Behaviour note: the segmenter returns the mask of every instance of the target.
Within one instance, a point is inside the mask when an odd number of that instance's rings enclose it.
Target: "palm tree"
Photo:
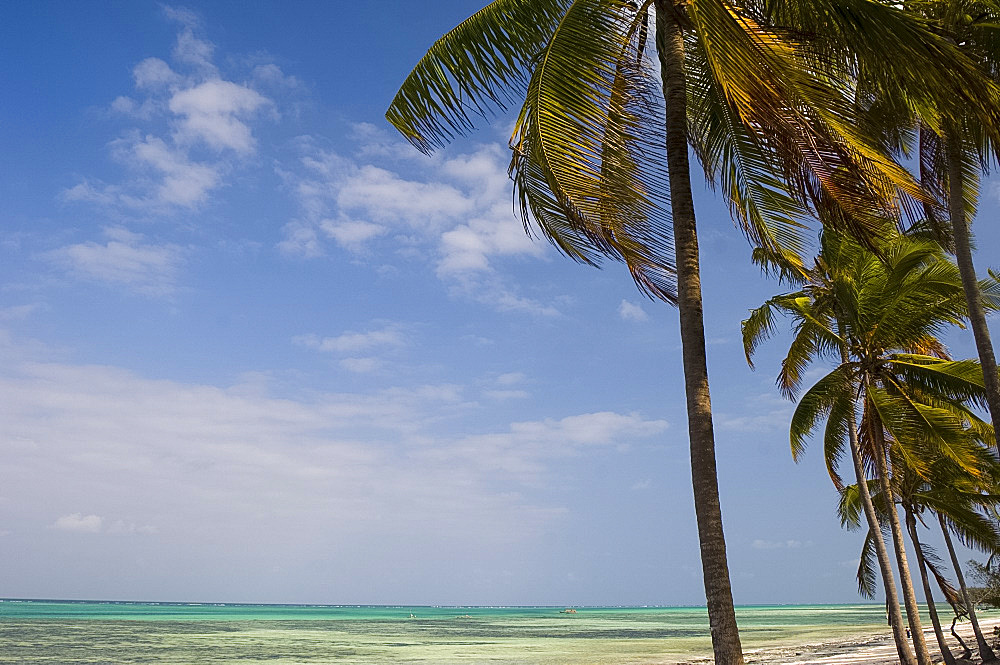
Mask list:
[[[938,519],[942,521],[949,519],[969,537],[968,542],[974,543],[986,551],[995,551],[1000,544],[1000,537],[993,522],[978,512],[975,507],[996,506],[997,500],[995,496],[983,494],[979,491],[964,492],[957,489],[962,486],[987,485],[995,484],[996,460],[980,448],[976,452],[980,461],[971,463],[983,470],[978,479],[947,460],[938,460],[932,472],[933,484],[910,472],[904,472],[900,494],[907,526],[917,559],[926,601],[939,645],[946,663],[954,663],[954,658],[947,646],[932,594],[928,570],[937,578],[949,602],[955,605],[966,605],[954,588],[944,582],[937,558],[920,540],[918,526],[924,512],[936,513]],[[991,662],[995,657],[987,643],[976,635],[982,661]],[[964,585],[961,569],[953,559],[960,585]],[[981,634],[975,621],[973,630]],[[980,431],[990,431],[990,427],[981,427]],[[945,528],[946,542],[951,540]]]
[[[776,313],[789,315],[795,320],[796,334],[789,353],[782,365],[778,381],[781,393],[793,400],[800,386],[802,371],[812,355],[822,350],[835,349],[843,366],[850,362],[850,353],[844,337],[843,324],[837,320],[837,308],[833,293],[833,278],[827,260],[820,256],[810,271],[802,274],[787,265],[782,278],[799,285],[798,291],[774,297],[753,311],[742,324],[743,338],[748,364],[754,368],[752,357],[759,344],[774,332]],[[856,419],[855,387],[841,378],[840,386],[830,379],[830,391],[838,392],[838,398],[830,407],[831,413],[826,432],[826,448],[831,451],[839,450],[846,432],[856,483],[846,488],[835,466],[839,456],[827,454],[828,469],[836,487],[844,493],[853,486],[860,497],[869,529],[864,550],[876,553],[885,592],[887,612],[898,654],[903,665],[913,665],[916,661],[906,638],[894,572],[869,484],[867,467],[873,466],[871,455],[863,458]],[[759,256],[763,252],[758,252],[757,261],[765,265],[775,265],[774,257]],[[823,254],[832,256],[836,250],[832,246]],[[798,460],[798,450],[793,446],[793,456]],[[862,593],[871,596],[862,585]],[[837,334],[831,334],[835,325]]]
[[[974,473],[969,461],[972,447],[965,433],[969,428],[981,435],[985,426],[964,404],[983,400],[982,375],[978,363],[946,360],[936,334],[945,326],[957,322],[966,309],[958,271],[933,242],[898,235],[879,249],[880,256],[830,231],[823,233],[822,250],[804,288],[772,299],[753,312],[743,325],[744,343],[749,361],[760,342],[774,332],[774,313],[789,313],[796,322],[796,333],[779,375],[778,384],[788,397],[797,394],[804,370],[819,357],[830,356],[841,362],[802,396],[791,422],[792,455],[798,460],[809,434],[826,418],[825,445],[828,468],[837,488],[844,487],[838,469],[846,435],[854,432],[855,397],[861,402],[861,450],[856,436],[848,436],[858,484],[876,549],[879,545],[880,526],[868,490],[867,475],[857,459],[863,454],[874,467],[881,494],[892,509],[885,511],[893,539],[918,664],[930,662],[923,640],[900,521],[895,506],[898,494],[891,481],[908,468],[924,479],[929,472],[928,458],[944,457]],[[878,552],[890,605],[893,592],[887,555]],[[897,618],[894,632],[902,661],[909,662],[908,650],[901,645]]]
[[[920,540],[916,530],[915,513],[905,496],[903,501],[907,527],[914,549],[926,601],[935,636],[946,665],[955,665],[955,659],[946,642],[934,601],[928,576],[928,567],[933,571],[939,583],[944,582],[935,564],[928,561],[928,557],[933,556]],[[882,534],[877,535],[869,529],[864,541],[857,574],[859,593],[868,599],[875,595],[875,573],[872,560],[873,543],[882,539]],[[842,525],[852,530],[860,527],[858,492],[858,485],[849,485],[841,490],[841,501],[838,509]],[[873,499],[882,518],[886,519],[888,508],[885,504],[884,497],[879,493]]]
[[[732,598],[719,498],[704,335],[697,233],[687,148],[693,146],[707,173],[717,179],[750,238],[794,263],[802,242],[801,203],[817,199],[820,192],[851,212],[841,223],[862,233],[881,229],[881,218],[868,211],[891,212],[896,195],[922,196],[907,171],[884,156],[881,146],[860,132],[850,91],[805,64],[795,44],[766,27],[770,2],[741,6],[721,0],[495,0],[440,39],[412,70],[386,116],[416,147],[429,152],[524,96],[511,144],[513,155],[511,172],[527,229],[536,226],[561,252],[578,261],[595,264],[605,257],[625,262],[639,287],[650,296],[676,303],[679,309],[694,495],[706,595],[716,663],[743,663]],[[978,75],[952,45],[928,32],[916,18],[874,0],[809,0],[809,11],[822,14],[846,42],[879,40],[877,59],[906,81],[930,89],[924,95],[963,98],[974,106],[982,96]],[[650,9],[655,16],[655,47],[660,79],[645,60]]]
[[[930,494],[930,504],[937,514],[944,541],[958,582],[962,605],[967,612],[973,629],[983,663],[995,660],[996,656],[982,632],[976,614],[975,605],[970,596],[961,565],[956,554],[951,533],[955,532],[964,544],[973,546],[992,555],[1000,550],[1000,538],[996,538],[996,526],[993,520],[979,511],[995,510],[1000,499],[996,492],[996,480],[999,476],[995,462],[990,474],[992,485],[980,486],[969,476],[960,475],[936,486]]]
[[[991,492],[995,487],[999,469],[996,458],[981,446],[993,444],[992,440],[980,441],[978,435],[969,430],[969,436],[981,445],[968,449],[973,455],[967,462],[981,470],[979,479],[948,460],[940,459],[934,463],[932,472],[933,484],[905,469],[899,492],[906,517],[907,527],[917,558],[928,608],[945,662],[954,661],[946,644],[931,593],[929,573],[934,577],[949,603],[955,608],[957,614],[970,614],[982,661],[989,662],[996,659],[979,627],[950,536],[952,529],[960,534],[964,543],[988,553],[996,552],[1000,547],[1000,534],[994,521],[987,513],[1000,505],[1000,496]],[[922,514],[932,512],[941,526],[961,590],[955,590],[945,578],[936,555],[920,541],[916,523],[923,523]],[[842,523],[850,529],[859,527],[861,510],[857,485],[849,485],[841,491],[841,503],[838,509]],[[858,573],[859,589],[867,598],[874,594],[874,579],[872,572],[871,532],[864,543]],[[883,516],[887,508],[883,496],[876,494],[874,501]],[[990,435],[992,428],[979,421],[977,430]]]
[[[947,210],[936,212],[948,222],[948,233],[960,272],[969,308],[969,318],[980,360],[985,372],[989,411],[995,424],[1000,418],[1000,379],[983,303],[978,290],[971,244],[970,217],[975,213],[978,191],[979,175],[986,165],[1000,154],[997,135],[959,104],[946,107],[947,119],[937,134],[924,130],[920,148],[924,182],[938,190],[947,204]],[[949,0],[945,2],[914,2],[912,8],[934,21],[935,26],[995,80],[1000,72],[1000,44],[997,27],[1000,22],[1000,5],[976,0]]]

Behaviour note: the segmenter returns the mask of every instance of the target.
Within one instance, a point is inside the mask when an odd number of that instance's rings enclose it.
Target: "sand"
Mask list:
[[[890,630],[874,635],[871,639],[809,644],[794,648],[765,649],[744,654],[747,663],[775,665],[898,665],[899,661]],[[971,624],[965,621],[956,625],[956,630],[976,655],[976,643]],[[932,627],[923,631],[932,657],[936,663],[943,662]],[[1000,617],[980,621],[984,635],[992,644],[994,626],[1000,626]],[[957,659],[964,652],[949,631],[950,617],[943,627],[950,647]]]

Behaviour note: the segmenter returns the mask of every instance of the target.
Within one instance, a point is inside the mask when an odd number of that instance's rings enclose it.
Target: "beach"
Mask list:
[[[746,663],[784,665],[898,665],[895,646],[890,630],[865,640],[845,640],[805,644],[797,648],[786,648],[766,649],[746,654]],[[976,651],[976,642],[971,624],[967,621],[956,625],[956,630],[975,655]],[[924,636],[935,663],[943,662],[932,628],[925,622]],[[980,621],[982,632],[992,644],[993,627],[1000,626],[1000,618],[985,618]],[[957,640],[949,633],[950,617],[943,626],[949,646],[956,658],[960,657],[963,651]]]
[[[0,602],[0,663],[193,663],[307,665],[335,662],[347,665],[409,664],[480,665],[702,665],[712,662],[705,607],[579,607],[575,613],[556,607],[484,607],[257,605],[194,603],[7,601]],[[790,665],[835,665],[893,663],[895,653],[881,604],[758,606],[737,608],[747,663]],[[959,626],[960,634],[972,645],[971,629],[967,621]],[[1000,619],[990,614],[983,621],[988,632]],[[932,633],[928,630],[928,645],[935,645]]]

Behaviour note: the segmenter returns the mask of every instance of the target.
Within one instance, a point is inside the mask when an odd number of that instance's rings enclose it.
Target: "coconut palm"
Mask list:
[[[921,190],[905,170],[886,157],[881,145],[859,130],[852,93],[837,77],[817,76],[817,68],[802,57],[799,46],[766,27],[771,3],[736,4],[719,0],[496,0],[437,41],[406,79],[386,116],[415,146],[428,152],[523,98],[512,141],[512,176],[527,228],[537,228],[562,252],[580,262],[598,264],[604,257],[623,261],[644,293],[677,304],[679,310],[695,504],[707,602],[717,663],[742,663],[723,536],[704,339],[698,245],[688,157],[690,143],[709,176],[716,179],[751,239],[795,264],[802,245],[802,205],[822,193],[852,214],[841,217],[843,226],[868,234],[881,229],[898,196],[921,197]],[[875,0],[809,0],[809,11],[823,17],[845,43],[861,41],[869,45],[855,49],[873,57],[877,39],[880,65],[927,96],[966,99],[972,107],[991,96],[970,64],[949,42],[929,33],[918,19]],[[651,67],[643,55],[652,40],[658,67]],[[649,12],[655,15],[654,39],[650,40]]]
[[[925,596],[937,639],[946,662],[952,662],[953,658],[946,644],[931,592],[930,575],[934,578],[949,604],[955,609],[957,615],[970,615],[983,663],[996,658],[978,627],[973,604],[969,600],[961,569],[955,555],[950,533],[955,530],[965,544],[988,553],[996,552],[1000,546],[1000,534],[990,514],[1000,503],[1000,495],[994,493],[999,470],[996,458],[983,447],[970,449],[978,460],[970,459],[969,463],[982,471],[978,479],[948,460],[939,459],[933,466],[931,483],[904,469],[903,478],[898,482],[900,502],[903,506],[908,530],[920,570]],[[934,520],[941,525],[960,587],[957,591],[945,578],[940,561],[931,549],[921,542],[917,526],[928,512],[934,516]],[[842,490],[839,511],[843,525],[850,529],[859,527],[861,506],[857,486],[851,484]],[[874,573],[869,533],[862,550],[858,573],[859,589],[867,598],[874,594]],[[887,504],[879,492],[873,499],[881,514],[885,514]],[[979,422],[980,431],[989,434],[993,429]],[[980,441],[980,446],[993,444],[993,440]]]
[[[951,533],[955,533],[965,545],[975,547],[992,555],[1000,550],[1000,543],[986,538],[986,525],[996,528],[992,518],[982,516],[979,512],[986,508],[994,511],[1000,501],[995,488],[995,480],[1000,476],[995,469],[991,473],[994,483],[992,487],[980,488],[968,476],[958,476],[950,484],[942,483],[936,487],[937,492],[943,491],[944,497],[932,496],[941,502],[934,508],[959,586],[962,606],[969,617],[983,662],[995,660],[996,656],[981,630],[976,613],[975,603],[971,599],[962,568],[957,556]],[[977,519],[981,522],[982,529],[975,529]],[[956,515],[966,519],[954,519]]]
[[[791,422],[792,456],[800,458],[808,436],[824,418],[827,422],[824,443],[829,473],[838,487],[844,487],[838,469],[846,437],[849,441],[860,494],[868,494],[867,474],[858,459],[863,456],[873,466],[881,494],[893,509],[886,511],[902,582],[903,593],[918,663],[930,662],[923,640],[900,521],[895,506],[898,490],[892,486],[893,469],[908,469],[927,479],[932,459],[945,458],[972,473],[978,471],[969,461],[975,449],[967,431],[983,436],[985,426],[965,404],[984,401],[982,372],[976,362],[947,360],[936,335],[946,326],[958,322],[966,308],[957,267],[945,259],[939,246],[929,241],[899,235],[880,248],[880,256],[833,232],[824,232],[821,253],[803,289],[770,299],[744,322],[743,331],[748,361],[761,341],[773,333],[776,312],[792,315],[797,329],[779,375],[778,383],[785,395],[796,395],[805,369],[824,355],[839,361],[838,366],[802,395]],[[870,496],[864,498],[866,516],[878,550],[880,528]],[[891,570],[885,553],[878,552],[889,603]],[[857,398],[861,404],[860,437],[852,436]],[[902,661],[910,661],[896,625],[894,631]],[[990,281],[982,285],[995,304],[996,282]]]
[[[935,636],[946,665],[955,665],[955,659],[946,643],[934,600],[928,575],[929,567],[944,591],[950,603],[958,595],[944,580],[937,567],[936,557],[920,540],[916,530],[914,513],[904,499],[906,523],[914,549],[926,601]],[[872,560],[873,542],[883,537],[869,531],[866,535],[862,548],[857,577],[861,595],[870,599],[875,594],[876,578],[875,569]],[[840,513],[842,525],[852,530],[860,527],[858,492],[858,485],[850,485],[841,490],[841,501],[838,511]],[[887,507],[880,493],[873,498],[883,520],[887,519]]]
[[[959,103],[945,108],[948,119],[936,133],[923,130],[920,148],[920,161],[924,173],[923,181],[939,192],[947,205],[946,210],[933,211],[941,222],[947,220],[947,230],[961,275],[969,307],[969,319],[981,364],[985,370],[989,412],[995,424],[1000,418],[1000,380],[984,307],[977,288],[977,278],[973,260],[970,223],[976,209],[979,176],[988,164],[1000,155],[997,135],[981,123]],[[932,20],[938,31],[945,35],[995,80],[1000,72],[1000,5],[991,1],[968,0],[924,1],[909,4],[910,10],[918,12]]]
[[[979,87],[975,102],[964,96],[932,100],[934,84],[923,84],[889,70],[895,66],[887,56],[881,62],[859,48],[878,48],[878,40],[855,41],[845,50],[841,26],[832,24],[824,13],[815,11],[809,2],[786,2],[771,0],[765,2],[773,20],[792,34],[816,36],[808,41],[808,53],[818,62],[834,62],[840,69],[840,77],[854,78],[857,101],[870,110],[862,119],[869,133],[882,135],[885,148],[898,153],[919,155],[921,181],[927,193],[937,198],[923,198],[921,207],[929,226],[937,231],[939,240],[954,254],[961,274],[969,309],[969,318],[981,364],[985,367],[989,410],[993,419],[1000,418],[1000,380],[984,308],[977,291],[977,279],[972,256],[970,221],[976,210],[979,176],[1000,154],[1000,130],[996,90]],[[990,0],[915,0],[895,5],[926,22],[977,67],[988,79],[996,81],[1000,76],[1000,4]],[[936,73],[948,75],[947,69]]]

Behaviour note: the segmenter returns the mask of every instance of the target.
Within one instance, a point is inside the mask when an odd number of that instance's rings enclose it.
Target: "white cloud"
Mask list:
[[[560,316],[560,311],[553,305],[543,303],[537,300],[512,292],[502,281],[493,275],[463,274],[453,284],[452,292],[462,296],[484,304],[498,311],[505,312],[515,312],[547,317]]]
[[[521,372],[510,372],[499,375],[496,380],[499,385],[509,386],[523,383],[527,378],[525,374]]]
[[[359,211],[370,219],[381,222],[393,222],[423,229],[432,228],[448,219],[467,215],[473,211],[473,202],[454,186],[441,182],[423,182],[404,179],[397,174],[382,168],[371,165],[362,165],[338,187],[337,203],[340,209],[348,212]]]
[[[92,514],[84,516],[82,513],[74,513],[58,517],[52,525],[56,530],[83,533],[96,533],[100,532],[102,528],[103,518],[97,515]]]
[[[723,430],[742,432],[760,432],[778,429],[787,430],[795,404],[772,392],[747,396],[744,400],[742,413],[730,410],[716,412],[713,416],[718,427]]]
[[[430,257],[436,275],[453,288],[453,294],[475,300],[502,311],[516,311],[546,316],[558,314],[557,308],[514,291],[503,279],[495,262],[506,257],[544,257],[546,244],[530,239],[513,210],[513,196],[506,170],[506,156],[498,146],[484,146],[449,159],[426,159],[416,164],[417,177],[393,169],[409,166],[398,153],[399,145],[372,126],[356,125],[355,136],[365,142],[360,152],[361,162],[318,148],[314,140],[304,139],[298,144],[303,152],[298,168],[278,170],[302,208],[302,216],[287,223],[279,247],[285,254],[311,257],[322,256],[324,239],[329,239],[351,252],[362,253],[365,243],[378,236],[390,236],[408,257]],[[371,162],[382,159],[392,160],[392,168]]]
[[[119,227],[109,227],[104,230],[106,243],[87,242],[66,246],[47,253],[47,258],[79,278],[127,286],[133,290],[151,295],[167,295],[174,291],[177,270],[183,258],[183,249],[173,244],[152,244],[144,242],[143,236]]]
[[[240,120],[239,116],[251,113],[267,103],[266,98],[247,87],[230,82],[216,79],[176,92],[169,101],[169,110],[181,117],[175,137],[181,144],[192,143],[201,140],[214,149],[230,149],[239,153],[248,154],[253,152],[255,143],[249,126]]]
[[[127,522],[123,520],[117,520],[108,526],[107,533],[118,534],[141,534],[148,535],[158,533],[158,529],[154,526],[150,525],[140,525],[133,522]]]
[[[0,308],[0,321],[24,321],[37,311],[42,308],[42,305],[36,303],[30,304],[6,307]]]
[[[512,423],[507,431],[469,436],[445,450],[432,450],[424,453],[433,458],[461,458],[484,473],[507,472],[522,482],[535,483],[544,471],[549,459],[581,454],[590,449],[611,448],[622,450],[637,439],[646,439],[664,431],[668,425],[665,420],[646,420],[638,414],[621,414],[610,412],[598,412],[570,416],[560,419],[550,419]]]
[[[66,190],[63,195],[67,200],[88,202],[104,207],[117,207],[157,214],[171,213],[178,208],[192,209],[205,205],[212,193],[224,184],[224,177],[246,164],[255,153],[257,143],[252,124],[266,108],[271,110],[270,117],[277,117],[274,102],[246,84],[227,80],[212,62],[214,46],[194,34],[200,23],[196,15],[182,8],[167,7],[163,10],[168,18],[182,24],[170,63],[158,57],[147,57],[133,67],[134,89],[132,96],[119,94],[110,104],[112,110],[139,122],[111,143],[112,156],[129,169],[120,182],[105,184],[88,179]],[[196,156],[193,151],[205,147],[210,149],[212,157]],[[272,78],[281,72],[264,69]],[[162,130],[164,125],[173,128],[169,134]]]
[[[606,445],[619,442],[625,437],[633,436],[642,437],[648,436],[661,432],[667,428],[667,423],[663,420],[648,421],[635,414],[621,414],[610,412],[593,413],[567,417],[557,421],[550,420],[535,422],[513,423],[510,428],[513,433],[540,441],[557,440],[565,444],[580,445]]]
[[[338,336],[321,338],[315,335],[305,335],[294,338],[294,342],[303,346],[326,352],[350,353],[382,347],[397,347],[402,346],[408,342],[399,325],[389,325],[379,329],[366,332],[346,332]]]
[[[156,90],[169,88],[182,83],[182,77],[171,69],[166,62],[158,58],[151,57],[143,60],[133,68],[133,77],[137,88]]]
[[[351,252],[358,253],[362,252],[366,242],[387,232],[387,228],[381,225],[362,221],[342,220],[338,221],[332,220],[324,220],[320,222],[320,227],[327,235],[335,240],[337,244]]]
[[[299,221],[288,222],[282,229],[285,238],[277,244],[277,248],[284,254],[292,256],[301,256],[305,258],[315,258],[324,255],[322,240],[317,232],[317,227],[311,224]]]
[[[648,315],[640,305],[623,299],[618,309],[619,316],[624,320],[640,322],[648,320]]]
[[[356,373],[371,373],[381,368],[384,364],[381,359],[373,357],[351,357],[340,360],[340,365],[347,370]]]
[[[213,73],[217,70],[212,62],[213,53],[215,48],[213,44],[196,36],[194,31],[200,27],[201,22],[197,14],[187,9],[179,7],[164,6],[163,11],[168,18],[182,25],[182,29],[176,40],[172,55],[174,59],[208,73]]]
[[[803,543],[800,541],[792,539],[781,541],[776,541],[760,539],[755,539],[751,544],[751,548],[761,550],[786,549],[798,549],[803,547]],[[808,546],[810,543],[806,543]]]
[[[492,399],[503,401],[518,399],[526,399],[530,397],[530,393],[523,390],[490,390],[484,392],[484,395]]]
[[[219,186],[221,178],[218,167],[192,161],[184,151],[168,146],[162,139],[152,136],[142,138],[124,139],[118,143],[118,153],[122,159],[132,161],[141,167],[151,169],[160,177],[152,195],[142,198],[122,197],[123,202],[136,207],[147,207],[151,203],[157,206],[171,206],[194,207],[206,201],[209,192]]]
[[[365,394],[321,393],[295,399],[269,395],[269,385],[258,376],[252,386],[221,387],[148,379],[114,367],[25,362],[14,356],[0,359],[0,392],[6,396],[0,430],[0,449],[8,473],[4,491],[12,500],[4,510],[59,530],[113,534],[142,534],[188,548],[195,541],[202,552],[217,546],[220,553],[259,546],[259,532],[269,532],[278,556],[288,546],[318,553],[329,549],[331,533],[341,540],[356,535],[369,542],[431,532],[441,544],[516,542],[532,535],[564,511],[557,499],[526,500],[521,483],[534,482],[545,475],[552,459],[642,439],[663,430],[665,423],[631,414],[593,413],[512,425],[505,429],[479,429],[463,396],[463,386],[443,384],[381,390]],[[84,500],[101,509],[63,514],[55,522],[45,507]],[[517,474],[514,478],[495,475],[498,468]],[[32,446],[14,445],[30,437]]]

